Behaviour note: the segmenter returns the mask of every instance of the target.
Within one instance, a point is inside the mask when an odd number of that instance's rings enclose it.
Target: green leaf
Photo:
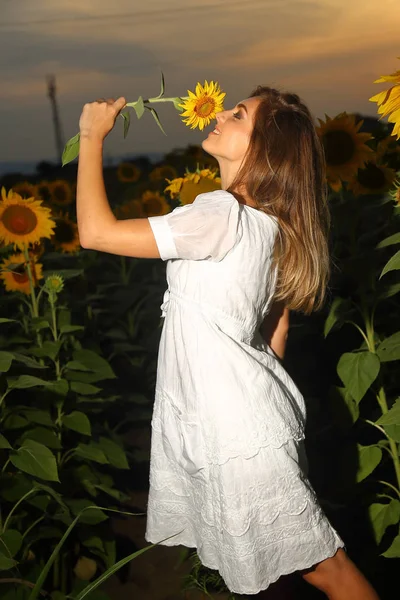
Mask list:
[[[91,369],[82,364],[77,361],[69,361],[65,366],[66,369],[81,371],[91,371]]]
[[[157,113],[154,108],[151,107],[146,105],[145,108],[149,110],[153,116],[157,124],[161,130],[164,134],[165,135],[167,135],[164,129],[163,128],[160,120]]]
[[[369,510],[369,514],[373,529],[376,542],[379,544],[388,526],[399,522],[400,516],[400,500],[392,500],[390,503],[384,504],[375,503],[370,505]]]
[[[92,371],[102,375],[102,379],[106,379],[117,378],[113,371],[108,361],[95,352],[91,350],[81,349],[83,350],[78,350],[73,353],[73,360],[74,360],[84,365]]]
[[[33,317],[31,320],[31,324],[34,330],[38,331],[45,328],[51,328],[49,321],[45,319],[42,317]]]
[[[1,434],[0,435],[0,449],[9,449],[13,448],[11,446],[5,437]]]
[[[86,435],[91,435],[91,425],[89,420],[87,416],[82,412],[78,411],[74,411],[69,414],[63,416],[62,421],[64,426],[79,433]]]
[[[0,553],[0,570],[8,570],[12,568],[16,565],[19,564],[14,559],[10,558],[1,552]]]
[[[3,323],[13,322],[17,322],[18,321],[14,319],[4,318],[0,318],[0,324]]]
[[[69,389],[69,385],[67,380],[65,379],[61,379],[54,381],[52,387],[52,391],[63,396],[67,395]]]
[[[73,137],[69,140],[65,146],[62,156],[62,166],[64,166],[73,160],[77,157],[79,153],[80,139],[80,132]]]
[[[395,244],[400,243],[400,232],[398,232],[386,238],[377,244],[376,247],[377,249],[391,245]]]
[[[14,356],[11,352],[0,351],[0,372],[6,372],[10,369]]]
[[[126,138],[130,127],[130,112],[128,111],[123,111],[125,112],[121,112],[120,114],[124,121],[124,127],[123,131],[124,139]]]
[[[0,551],[9,556],[13,558],[17,553],[20,549],[22,544],[23,539],[22,535],[18,530],[8,529],[2,533],[0,537]]]
[[[28,351],[35,356],[39,358],[48,357],[52,360],[55,361],[60,349],[62,344],[61,340],[57,341],[47,341],[43,342],[42,347],[30,348]]]
[[[341,357],[337,366],[337,373],[352,396],[358,403],[361,400],[378,375],[380,370],[380,362],[378,357],[373,353],[366,351],[358,352],[344,353]]]
[[[82,544],[87,547],[90,548],[94,548],[104,552],[104,546],[103,542],[100,537],[93,535],[92,536],[86,537],[81,538]]]
[[[74,325],[65,325],[60,328],[60,332],[61,334],[70,333],[77,331],[81,331],[84,330],[84,326]]]
[[[400,442],[400,424],[398,425],[384,425],[385,432],[386,432],[388,436],[397,442]]]
[[[87,586],[76,596],[74,600],[82,600],[89,594],[94,590],[105,582],[109,577],[115,573],[122,567],[133,559],[139,556],[153,547],[158,544],[152,544],[133,553],[122,559],[108,569],[93,582],[92,582]],[[169,539],[178,535],[182,532],[178,532],[173,535],[160,541],[159,543],[164,542]]]
[[[346,302],[343,298],[339,297],[335,297],[332,303],[327,317],[325,321],[324,328],[324,337],[326,338],[329,333],[339,318],[338,309],[344,302]]]
[[[181,97],[176,97],[173,101],[174,108],[179,112],[183,112],[183,110],[184,110],[182,106],[179,105],[183,103],[183,101]]]
[[[90,384],[81,382],[74,381],[70,381],[70,386],[71,390],[77,393],[84,395],[93,395],[100,391],[103,391],[99,388]]]
[[[98,444],[98,446],[104,453],[112,465],[117,468],[124,469],[130,469],[124,450],[120,446],[111,440],[104,437],[100,437]]]
[[[388,262],[383,269],[380,275],[379,279],[381,279],[387,272],[400,269],[400,251],[398,251]]]
[[[110,464],[106,456],[102,450],[96,445],[92,441],[88,444],[79,444],[74,451],[75,455],[79,456],[85,459],[97,462],[101,464]]]
[[[377,424],[384,425],[400,425],[400,398],[397,398],[394,404],[387,413],[383,414],[376,422]]]
[[[381,460],[382,456],[382,451],[379,447],[375,446],[364,446],[357,444],[358,452],[359,464],[357,473],[356,478],[357,482],[360,482],[368,476],[377,467]]]
[[[140,119],[143,115],[145,111],[145,107],[142,96],[139,96],[138,100],[137,101],[133,103],[129,103],[128,106],[132,106],[134,109],[136,113],[138,119]]]
[[[28,420],[20,415],[13,413],[11,413],[5,418],[4,423],[4,428],[8,430],[11,429],[19,429],[29,425],[29,424]]]
[[[36,427],[28,430],[23,433],[20,439],[20,443],[27,439],[33,440],[43,444],[47,447],[56,450],[58,450],[62,448],[60,441],[56,434],[53,430],[42,427]]]
[[[9,388],[14,389],[24,389],[39,386],[51,386],[53,382],[46,381],[36,377],[29,375],[20,375],[17,379],[9,380],[8,381]]]
[[[27,408],[29,409],[24,409],[19,412],[24,416],[31,422],[41,425],[52,427],[56,426],[55,425],[52,420],[50,413],[48,411],[33,409]]]
[[[400,533],[394,538],[393,542],[389,548],[383,553],[381,555],[388,558],[399,558],[400,556]]]
[[[48,369],[48,366],[44,365],[41,365],[41,364],[30,357],[19,353],[15,352],[13,353],[14,357],[14,361],[15,360],[24,364],[30,368],[39,369]]]
[[[9,457],[11,462],[16,468],[41,479],[52,481],[59,481],[56,461],[52,452],[44,445],[33,440],[26,439],[19,449],[11,452]]]
[[[383,300],[393,296],[400,292],[400,283],[395,283],[390,285],[389,285],[379,293],[378,298],[379,300]]]
[[[163,96],[165,92],[165,82],[163,72],[161,72],[161,89],[160,94],[156,97],[159,98],[163,97]]]
[[[382,341],[379,345],[376,351],[379,358],[382,362],[384,362],[396,360],[400,360],[400,332],[396,332],[387,338]]]
[[[72,512],[75,516],[79,514],[83,509],[87,509],[82,513],[81,522],[90,525],[96,525],[101,522],[108,519],[108,516],[98,507],[94,503],[88,499],[78,499],[74,500],[69,500],[65,502],[70,508]]]

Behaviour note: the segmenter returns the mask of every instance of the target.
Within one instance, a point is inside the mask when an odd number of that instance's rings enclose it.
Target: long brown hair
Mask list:
[[[278,270],[274,300],[283,302],[287,308],[309,314],[323,307],[330,275],[330,261],[328,243],[330,216],[327,200],[327,186],[325,180],[325,156],[310,111],[296,94],[284,92],[265,86],[258,86],[250,95],[261,100],[256,110],[253,129],[248,150],[238,174],[228,190],[234,193],[244,189],[248,197],[254,201],[258,209],[276,217],[279,224],[279,233],[274,250],[274,265]]]

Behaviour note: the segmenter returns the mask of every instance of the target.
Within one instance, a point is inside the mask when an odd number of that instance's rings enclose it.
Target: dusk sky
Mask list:
[[[123,95],[130,101],[159,94],[160,71],[166,76],[166,96],[186,95],[198,81],[217,80],[226,93],[225,108],[231,107],[249,94],[254,86],[261,83],[296,92],[309,106],[315,117],[334,116],[343,110],[376,116],[376,104],[369,102],[368,98],[389,86],[372,82],[380,76],[400,69],[400,6],[399,0],[149,0],[142,2],[133,0],[0,0],[0,161],[23,161],[56,160],[56,154],[50,106],[46,86],[46,75],[56,75],[59,107],[65,141],[78,132],[78,121],[83,104],[97,98]],[[145,114],[139,123],[134,115],[127,140],[123,139],[121,118],[105,143],[105,156],[119,156],[131,153],[163,152],[192,143],[200,143],[207,133],[191,130],[184,125],[171,104],[161,106],[159,113],[168,137],[162,134],[150,114]]]

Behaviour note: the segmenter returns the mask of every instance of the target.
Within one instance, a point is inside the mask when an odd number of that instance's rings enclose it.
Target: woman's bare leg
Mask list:
[[[379,597],[371,585],[347,555],[345,551],[340,548],[334,556],[319,563],[311,569],[301,572],[303,579],[320,590],[325,593],[330,600],[379,600]]]

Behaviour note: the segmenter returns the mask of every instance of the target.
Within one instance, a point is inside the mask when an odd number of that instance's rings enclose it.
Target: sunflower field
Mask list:
[[[161,322],[160,304],[165,287],[165,264],[159,260],[140,260],[81,249],[75,211],[76,165],[67,165],[28,178],[12,173],[0,179],[0,260],[1,264],[0,361],[1,382],[0,399],[0,597],[6,600],[34,600],[39,597],[105,600],[107,587],[99,587],[111,574],[126,574],[122,566],[153,546],[141,546],[121,534],[133,519],[144,519],[145,512],[135,499],[135,491],[147,491],[150,425]],[[383,596],[389,580],[396,575],[394,558],[400,558],[400,392],[397,374],[400,356],[399,305],[400,232],[400,148],[398,127],[344,112],[318,121],[317,130],[325,150],[332,222],[330,243],[333,267],[326,308],[310,316],[292,314],[285,366],[306,398],[309,414],[307,445],[311,479],[323,507],[345,541],[349,553]],[[221,188],[216,161],[195,145],[170,152],[156,165],[144,157],[103,169],[110,206],[119,220],[167,214],[178,205],[191,203],[199,193]],[[207,568],[201,572],[195,554],[189,550],[195,565],[181,584],[211,593],[224,592],[223,580]],[[382,115],[383,97],[375,97]]]

